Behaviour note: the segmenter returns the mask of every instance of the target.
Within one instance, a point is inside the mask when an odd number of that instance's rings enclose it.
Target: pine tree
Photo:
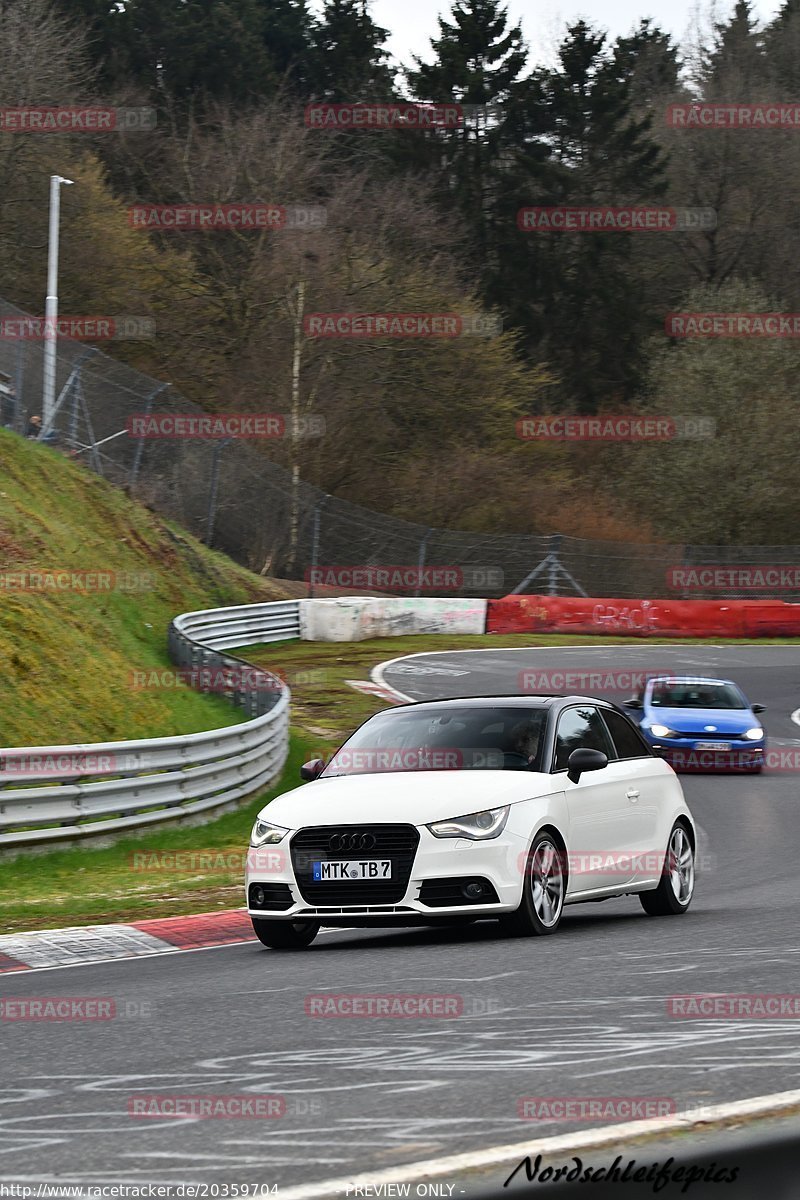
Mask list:
[[[635,269],[637,249],[632,239],[658,235],[614,233],[521,233],[513,222],[515,211],[528,206],[569,205],[619,207],[657,202],[665,191],[663,154],[652,136],[650,116],[634,116],[629,84],[606,48],[606,36],[581,21],[567,30],[555,68],[536,70],[528,88],[526,147],[505,168],[506,234],[498,273],[487,298],[505,306],[511,323],[523,331],[528,352],[535,358],[545,356],[561,379],[565,393],[583,409],[592,410],[608,400],[624,404],[639,383],[642,340],[658,319],[648,298],[641,273]]]
[[[102,59],[113,63],[113,82],[126,80],[165,100],[202,108],[208,100],[252,104],[271,96],[282,86],[306,95],[310,68],[310,34],[313,23],[305,0],[129,0],[122,6],[108,6],[101,0],[77,0],[93,17],[91,27],[96,32],[95,51]]]
[[[800,94],[800,0],[786,0],[777,15],[764,31],[764,47],[771,82],[773,86],[773,98],[790,100]]]
[[[314,96],[330,102],[353,102],[361,100],[389,100],[394,92],[392,74],[388,64],[388,54],[382,47],[388,35],[387,30],[375,24],[368,11],[366,0],[326,0],[322,13],[312,32],[312,59],[311,76]]]
[[[680,88],[680,61],[678,51],[669,34],[665,33],[649,19],[642,19],[635,31],[627,37],[618,37],[614,45],[613,58],[618,78],[629,85],[631,103],[637,109],[648,107],[676,94]]]
[[[744,97],[755,100],[763,93],[767,82],[766,63],[763,50],[763,38],[753,17],[750,0],[737,0],[734,11],[728,22],[715,24],[715,42],[703,65],[701,80],[706,98],[739,101]],[[739,92],[730,92],[731,88],[739,88]]]
[[[312,56],[311,39],[314,22],[308,8],[308,0],[253,0],[261,14],[261,34],[270,62],[272,74],[288,86],[298,96],[304,99],[308,96],[311,85],[312,69],[311,60]],[[271,94],[265,90],[261,94]]]
[[[413,98],[421,102],[455,102],[465,107],[465,121],[457,128],[432,132],[419,137],[407,159],[408,164],[435,172],[442,202],[460,213],[465,222],[476,268],[485,275],[487,265],[495,259],[494,233],[497,200],[498,164],[512,141],[513,108],[518,98],[528,52],[519,23],[510,27],[507,9],[497,0],[455,0],[451,22],[439,16],[439,37],[431,40],[435,59],[430,65],[415,57],[416,68],[406,73]]]

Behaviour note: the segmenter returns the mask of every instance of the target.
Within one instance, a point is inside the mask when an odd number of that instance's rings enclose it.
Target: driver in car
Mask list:
[[[529,770],[535,765],[538,754],[540,739],[540,724],[527,721],[522,721],[514,725],[511,731],[508,748],[509,754],[522,756],[526,761]]]

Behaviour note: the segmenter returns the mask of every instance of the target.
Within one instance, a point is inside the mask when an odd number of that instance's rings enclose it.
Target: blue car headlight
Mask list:
[[[650,731],[655,737],[662,738],[676,737],[680,735],[669,727],[656,723],[650,726]]]
[[[764,731],[762,727],[758,726],[751,728],[744,733],[744,738],[748,740],[754,741],[762,739],[764,735]]]

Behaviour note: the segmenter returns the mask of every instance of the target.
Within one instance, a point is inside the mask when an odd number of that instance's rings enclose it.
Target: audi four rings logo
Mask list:
[[[329,847],[332,851],[359,850],[369,850],[375,847],[375,836],[365,832],[354,832],[333,835],[329,842]]]

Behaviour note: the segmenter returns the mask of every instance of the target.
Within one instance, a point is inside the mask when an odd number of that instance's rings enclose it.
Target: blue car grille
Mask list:
[[[744,734],[737,732],[706,731],[688,730],[674,730],[680,737],[706,741],[717,741],[744,740]],[[669,741],[666,737],[663,741]]]

